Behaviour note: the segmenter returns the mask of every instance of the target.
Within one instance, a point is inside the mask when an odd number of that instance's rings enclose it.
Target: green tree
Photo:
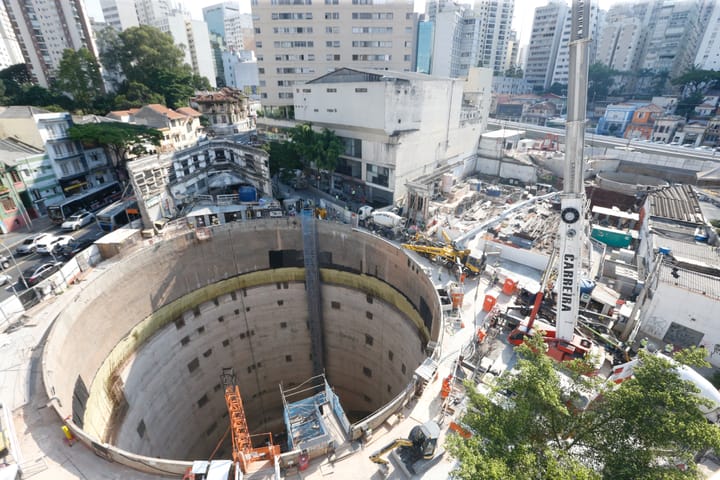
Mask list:
[[[550,87],[549,92],[553,94],[558,96],[565,97],[567,94],[567,90],[568,86],[564,84],[562,84],[558,82],[554,82]]]
[[[619,73],[604,64],[598,62],[589,67],[588,76],[588,99],[592,102],[606,99],[610,92],[610,91],[614,84],[614,80],[613,76]]]
[[[119,109],[139,108],[140,107],[147,104],[163,104],[165,101],[165,97],[161,94],[151,91],[150,88],[143,84],[135,82],[130,82],[124,85],[123,92],[118,94],[114,100],[114,108]]]
[[[91,107],[95,99],[103,95],[104,87],[100,67],[97,61],[89,50],[84,47],[76,51],[72,49],[65,49],[58,70],[54,87],[69,95],[74,101],[77,108],[86,111]]]
[[[162,80],[156,77],[158,72],[167,71],[173,71],[182,68],[184,55],[182,49],[175,45],[172,36],[154,27],[142,25],[137,27],[131,27],[119,33],[119,42],[107,52],[106,58],[111,59],[116,58],[122,71],[129,81],[141,83],[159,91],[155,88]]]
[[[698,478],[693,455],[706,449],[720,447],[720,427],[707,422],[700,409],[705,402],[694,385],[681,379],[677,371],[678,365],[665,358],[643,352],[633,378],[617,386],[609,387],[576,373],[581,365],[572,364],[566,381],[560,381],[555,363],[545,355],[542,340],[535,338],[517,349],[520,357],[516,370],[502,375],[489,394],[481,394],[469,384],[469,407],[462,420],[474,434],[471,438],[449,437],[449,451],[460,460],[451,477],[458,479],[617,479]],[[586,409],[581,408],[584,399],[592,389],[600,393]],[[679,361],[697,360],[699,353],[692,351]],[[674,465],[681,462],[688,466],[686,471],[679,470]]]
[[[130,124],[119,122],[101,122],[75,125],[68,129],[69,137],[91,147],[104,147],[111,155],[111,159],[120,179],[123,180],[128,178],[126,165],[129,154],[140,155],[147,153],[147,147],[151,145],[157,147],[161,144],[164,135],[158,130],[141,125]]]
[[[292,143],[286,142],[271,141],[262,147],[269,153],[269,166],[271,176],[278,175],[281,181],[288,183],[294,176],[294,170],[301,169],[303,165]]]
[[[316,150],[317,154],[315,162],[317,168],[328,171],[331,183],[330,185],[331,189],[334,188],[334,174],[340,154],[344,152],[344,142],[336,135],[334,131],[324,128],[320,134],[316,136],[316,141],[317,145]]]
[[[705,70],[698,68],[695,64],[689,68],[681,75],[671,80],[671,84],[683,87],[683,94],[687,96],[691,95],[697,92],[704,92],[713,87],[720,78],[720,72],[709,70]]]
[[[289,137],[296,152],[299,156],[304,166],[308,166],[316,160],[317,156],[317,134],[313,129],[311,123],[305,123],[303,124],[297,125],[288,132]]]

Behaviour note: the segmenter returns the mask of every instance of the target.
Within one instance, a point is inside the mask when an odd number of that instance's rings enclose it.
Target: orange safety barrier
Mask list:
[[[514,280],[507,278],[509,279],[506,279],[503,285],[502,292],[507,295],[512,295],[515,293],[517,286],[517,282],[513,281]]]
[[[483,304],[483,311],[488,312],[489,312],[493,309],[495,305],[497,300],[494,296],[490,295],[486,295]]]

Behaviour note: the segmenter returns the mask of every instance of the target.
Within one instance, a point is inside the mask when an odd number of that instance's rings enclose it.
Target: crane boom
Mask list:
[[[581,256],[584,228],[585,208],[583,147],[586,117],[588,76],[588,53],[590,17],[590,0],[572,0],[572,28],[569,46],[570,68],[568,91],[565,160],[563,192],[561,198],[561,219],[559,229],[559,256],[558,295],[556,325],[557,329],[557,338],[568,341],[572,340],[579,311],[579,292]]]

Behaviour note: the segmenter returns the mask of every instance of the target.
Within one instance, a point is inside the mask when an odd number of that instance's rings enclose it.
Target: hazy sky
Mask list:
[[[534,12],[535,7],[543,6],[548,4],[548,0],[515,0],[515,14],[513,20],[513,27],[518,33],[521,44],[526,44],[529,40]],[[198,19],[202,19],[202,8],[211,5],[221,3],[222,0],[180,0],[191,13],[192,17]],[[89,16],[94,17],[98,19],[102,19],[102,11],[100,7],[100,0],[86,0]],[[598,0],[600,8],[606,10],[614,4],[621,0]],[[250,0],[239,0],[241,11],[250,13]],[[415,0],[415,10],[420,12],[424,11],[425,0]],[[572,0],[568,0],[569,5]]]

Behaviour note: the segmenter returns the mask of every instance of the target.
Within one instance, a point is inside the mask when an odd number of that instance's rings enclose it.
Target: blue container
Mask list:
[[[581,279],[580,284],[580,293],[582,294],[584,293],[589,294],[592,292],[595,287],[595,282],[591,280],[587,279]]]
[[[659,253],[663,255],[670,255],[671,251],[669,248],[665,247],[659,247]]]
[[[257,199],[257,192],[255,187],[249,186],[241,186],[239,189],[239,200],[242,202],[255,202]]]
[[[485,193],[489,196],[498,197],[500,196],[502,191],[500,188],[496,187],[488,187]]]

